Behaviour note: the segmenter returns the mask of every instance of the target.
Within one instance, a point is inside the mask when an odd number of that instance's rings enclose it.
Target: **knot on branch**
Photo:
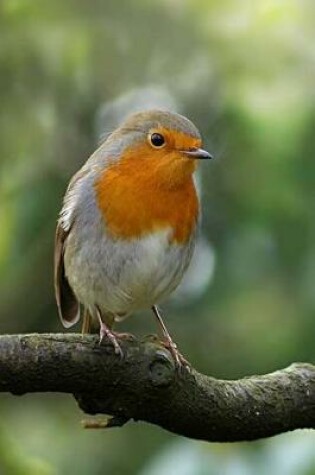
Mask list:
[[[153,386],[158,387],[165,387],[171,384],[175,376],[175,368],[174,361],[169,352],[163,349],[159,349],[153,354],[153,358],[149,366],[149,377],[151,382]]]
[[[144,358],[137,362],[137,367],[130,370],[131,363],[128,364],[128,358],[132,358],[133,350],[132,346],[122,359],[119,360],[120,365],[126,364],[125,370],[119,376],[119,382],[114,381],[108,382],[108,377],[104,373],[104,379],[100,377],[99,384],[94,391],[73,394],[81,410],[86,413],[92,415],[101,414],[112,415],[106,427],[120,426],[126,423],[130,418],[126,413],[130,413],[130,407],[126,412],[126,405],[123,406],[115,404],[116,400],[120,400],[121,394],[115,399],[116,388],[119,386],[124,393],[134,395],[139,391],[139,384],[143,384],[143,389],[147,396],[156,393],[157,388],[165,389],[172,384],[176,376],[176,370],[174,361],[169,351],[150,341],[146,341]],[[132,370],[133,377],[131,381],[130,374]],[[132,405],[134,405],[133,397],[131,397]]]

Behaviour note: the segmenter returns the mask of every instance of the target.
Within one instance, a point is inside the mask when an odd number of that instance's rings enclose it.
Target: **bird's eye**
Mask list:
[[[157,148],[161,148],[165,143],[165,141],[164,136],[158,133],[152,133],[150,137],[150,140],[153,147]]]

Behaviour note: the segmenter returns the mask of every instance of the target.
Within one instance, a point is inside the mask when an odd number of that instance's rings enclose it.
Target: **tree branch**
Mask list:
[[[20,395],[30,392],[59,392],[73,394],[82,410],[89,414],[101,413],[113,416],[110,425],[121,425],[130,419],[146,421],[160,426],[168,430],[188,437],[210,441],[230,441],[253,440],[300,428],[315,428],[315,366],[308,364],[294,364],[283,370],[262,376],[254,376],[234,381],[217,380],[194,371],[176,371],[171,355],[153,339],[144,341],[122,341],[125,358],[115,355],[110,342],[99,345],[97,336],[83,336],[75,334],[33,334],[28,335],[5,335],[0,337],[0,391]]]

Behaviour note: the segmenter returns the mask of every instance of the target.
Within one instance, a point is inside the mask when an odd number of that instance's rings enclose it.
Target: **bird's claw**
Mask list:
[[[191,366],[190,364],[183,356],[179,351],[176,344],[171,340],[167,340],[163,342],[164,347],[169,350],[174,360],[175,364],[175,366],[179,369],[183,369],[185,368],[189,373],[191,369]]]
[[[123,352],[119,343],[118,342],[117,337],[119,337],[119,334],[115,335],[115,333],[110,330],[109,329],[103,322],[100,326],[100,339],[99,344],[101,344],[105,336],[109,339],[112,344],[114,348],[115,354],[120,355],[121,359],[124,355]]]

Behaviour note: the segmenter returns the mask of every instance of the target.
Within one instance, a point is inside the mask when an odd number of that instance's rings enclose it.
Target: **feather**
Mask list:
[[[64,263],[64,250],[66,241],[69,231],[65,231],[61,224],[59,222],[57,225],[55,239],[54,266],[54,277],[55,293],[59,316],[64,327],[68,328],[75,324],[80,319],[80,305],[69,283],[65,274]]]

